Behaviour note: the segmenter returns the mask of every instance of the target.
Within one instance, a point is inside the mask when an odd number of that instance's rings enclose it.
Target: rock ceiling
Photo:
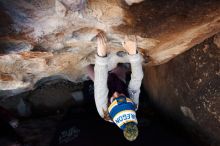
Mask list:
[[[179,0],[172,0],[168,1],[158,0],[138,0],[133,4],[134,0],[79,0],[75,1],[69,0],[3,0],[0,3],[0,87],[1,92],[0,96],[9,95],[33,89],[36,82],[43,78],[51,76],[60,76],[72,81],[78,81],[83,79],[85,74],[84,66],[94,62],[94,56],[96,48],[95,37],[99,29],[105,31],[108,41],[111,62],[114,64],[118,62],[126,62],[126,56],[123,58],[117,57],[116,53],[123,50],[121,42],[126,34],[133,34],[137,36],[138,46],[144,57],[145,61],[145,65],[155,66],[165,63],[208,38],[220,32],[220,1],[216,0],[189,0],[185,1]]]

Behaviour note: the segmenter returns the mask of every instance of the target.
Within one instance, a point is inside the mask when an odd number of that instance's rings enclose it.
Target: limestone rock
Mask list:
[[[214,42],[219,49],[220,47],[220,34],[219,34],[217,35],[216,35],[215,39],[214,37]]]
[[[5,49],[0,50],[0,53],[3,54],[18,53],[25,51],[31,51],[33,48],[33,46],[27,42],[23,41],[12,40],[10,41],[0,41],[0,46]]]
[[[145,70],[145,80],[144,78],[145,89],[149,92],[151,100],[159,106],[162,111],[166,113],[170,116],[176,118],[186,126],[191,131],[197,131],[196,135],[199,133],[201,137],[206,137],[210,140],[209,143],[216,143],[216,145],[220,145],[220,117],[220,110],[219,106],[220,96],[220,75],[219,77],[220,65],[219,67],[220,56],[219,51],[213,43],[213,37],[198,45],[194,47],[189,51],[180,55],[168,63],[155,67],[146,67]],[[203,51],[204,46],[208,47],[206,52]],[[211,54],[211,56],[207,54]]]
[[[61,0],[62,3],[68,8],[72,11],[80,11],[84,10],[87,4],[87,1],[89,0],[73,0],[75,1],[69,0]]]
[[[220,71],[219,66],[219,49],[212,50],[213,46],[219,46],[219,36],[215,36],[214,42],[216,45],[209,43],[201,47],[200,51],[191,48],[220,32],[220,1],[216,0],[185,1],[179,0],[171,0],[167,1],[161,0],[107,0],[0,0],[0,99],[3,101],[16,94],[32,90],[38,90],[39,81],[49,78],[53,81],[58,76],[59,78],[74,82],[78,82],[86,79],[85,65],[93,64],[96,51],[96,34],[101,30],[105,32],[108,40],[110,64],[109,65],[109,70],[116,66],[118,62],[128,62],[126,55],[122,57],[117,56],[117,52],[124,51],[121,44],[125,36],[131,34],[137,36],[137,42],[139,50],[145,59],[144,64],[146,68],[146,86],[152,98],[159,103],[172,111],[178,111],[178,114],[200,126],[208,128],[204,130],[218,140],[220,135],[215,128],[219,126],[218,95],[218,87]],[[42,98],[33,93],[30,101],[34,104],[35,110],[39,109],[38,105],[42,105],[55,108],[53,105],[60,106],[59,100],[50,101],[54,98],[48,95],[45,103]],[[73,99],[72,94],[68,94],[66,100]],[[37,104],[38,100],[42,100],[41,103]],[[55,92],[55,88],[50,90]],[[169,100],[165,100],[168,96]]]
[[[220,3],[214,0],[209,3],[203,1],[197,3],[201,5],[194,5],[190,2],[185,2],[173,0],[171,8],[170,2],[163,2],[163,7],[158,6],[156,1],[144,1],[137,5],[130,6],[129,9],[124,9],[116,0],[108,1],[99,0],[89,1],[81,0],[77,1],[63,0],[57,0],[39,1],[33,0],[29,1],[21,0],[16,1],[10,0],[8,1],[0,1],[1,10],[0,11],[1,16],[6,17],[5,21],[2,25],[5,30],[1,32],[0,43],[1,46],[0,51],[0,72],[1,76],[0,85],[1,95],[9,95],[32,89],[37,81],[45,77],[56,75],[60,75],[65,77],[72,81],[77,81],[81,80],[85,73],[84,68],[87,64],[94,63],[94,56],[96,48],[95,37],[99,30],[105,31],[108,39],[109,50],[110,54],[116,54],[117,51],[123,51],[121,43],[123,41],[125,34],[135,34],[137,37],[138,45],[147,65],[157,65],[165,63],[173,58],[189,49],[196,44],[200,43],[205,39],[220,31],[220,11],[219,7]],[[112,60],[111,67],[117,65],[117,61],[126,62],[126,58]],[[126,1],[131,3],[140,2],[140,1]],[[111,55],[112,59],[118,56]],[[186,15],[183,20],[183,15]]]
[[[61,17],[65,17],[67,12],[67,10],[66,8],[59,0],[55,0],[55,8],[57,15],[59,15]]]

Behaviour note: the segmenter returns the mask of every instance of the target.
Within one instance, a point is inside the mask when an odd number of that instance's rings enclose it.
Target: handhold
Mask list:
[[[67,10],[65,6],[58,0],[56,0],[55,3],[55,8],[57,15],[59,15],[61,17],[65,17],[67,12]]]

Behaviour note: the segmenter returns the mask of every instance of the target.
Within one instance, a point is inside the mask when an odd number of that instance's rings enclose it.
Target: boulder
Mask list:
[[[208,1],[204,0],[194,2],[177,0],[165,1],[160,0],[156,1],[150,0],[145,1],[139,0],[113,0],[109,1],[97,0],[92,1],[82,0],[73,1],[69,0],[48,0],[42,1],[32,0],[28,1],[24,0],[8,0],[6,1],[0,1],[0,21],[2,19],[0,37],[0,96],[8,97],[19,93],[33,89],[37,81],[45,77],[60,75],[64,78],[75,82],[84,80],[85,74],[85,66],[94,63],[94,58],[96,51],[96,46],[95,37],[100,30],[104,31],[107,36],[110,56],[112,56],[111,63],[115,65],[119,62],[127,62],[126,57],[117,59],[117,52],[124,50],[121,44],[126,34],[136,34],[139,51],[141,51],[146,63],[151,66],[163,64],[215,34],[220,32],[220,2],[215,0]],[[131,6],[127,7],[126,1]]]
[[[137,39],[138,49],[143,56],[145,69],[145,86],[150,95],[151,99],[165,111],[187,123],[194,123],[194,127],[207,134],[210,139],[219,140],[219,134],[219,89],[219,48],[219,37],[217,34],[213,40],[212,36],[220,32],[220,0],[207,0],[193,1],[171,0],[167,1],[161,0],[75,0],[4,0],[0,2],[0,103],[7,106],[6,101],[11,105],[17,105],[20,100],[16,95],[23,93],[33,92],[29,101],[25,99],[22,108],[28,103],[35,103],[31,106],[37,111],[42,107],[48,107],[52,109],[59,107],[65,106],[73,96],[71,87],[64,90],[72,93],[68,94],[64,94],[66,98],[60,99],[61,94],[52,87],[45,88],[52,93],[37,94],[41,91],[39,84],[42,80],[49,78],[49,82],[56,81],[57,78],[76,83],[87,79],[85,68],[88,64],[94,64],[96,49],[96,36],[100,30],[105,32],[108,40],[109,52],[109,71],[119,62],[124,63],[128,62],[127,56],[118,56],[119,52],[124,51],[121,43],[126,35],[136,35]],[[9,101],[16,98],[16,104]]]
[[[220,144],[220,104],[220,68],[219,63],[220,59],[220,55],[219,51],[213,43],[213,37],[198,45],[197,45],[190,50],[184,53],[165,64],[159,66],[149,67],[145,66],[145,75],[144,82],[145,88],[148,92],[151,100],[156,104],[159,109],[168,115],[180,121],[184,125],[192,132],[198,136],[199,136],[205,141],[212,145],[216,145],[216,146]]]
[[[220,34],[217,34],[214,39],[214,43],[219,49],[220,47]]]

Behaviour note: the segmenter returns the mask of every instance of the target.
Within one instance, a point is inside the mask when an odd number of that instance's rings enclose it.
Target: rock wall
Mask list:
[[[2,23],[0,25],[0,97],[7,97],[22,92],[33,89],[36,82],[45,77],[56,76],[60,76],[74,82],[84,80],[85,72],[85,66],[94,62],[94,56],[96,48],[95,37],[100,29],[106,33],[108,40],[109,52],[112,56],[111,63],[114,65],[119,62],[127,62],[126,58],[118,58],[115,54],[119,51],[123,50],[121,42],[126,34],[134,34],[137,36],[138,46],[144,57],[145,61],[148,65],[158,65],[166,62],[173,58],[220,31],[220,2],[217,0],[185,1],[177,0],[166,1],[160,0],[125,0],[110,0],[106,1],[100,0],[80,0],[76,1],[64,0],[4,0],[0,2],[0,19]]]
[[[145,76],[144,81],[145,87],[149,94],[151,99],[164,113],[168,113],[168,115],[174,117],[183,123],[191,131],[202,137],[204,141],[209,141],[209,145],[219,145],[220,143],[220,83],[220,48],[212,41],[218,39],[218,35],[208,39],[201,44],[197,45],[190,50],[171,60],[169,63],[158,66],[152,67],[145,67]]]
[[[85,80],[86,78],[85,66],[94,62],[94,57],[96,50],[96,42],[95,38],[99,30],[105,31],[108,40],[110,64],[109,70],[115,66],[118,62],[127,62],[127,56],[121,57],[117,56],[117,51],[123,51],[121,43],[125,35],[132,34],[137,36],[138,47],[144,58],[145,74],[145,86],[150,95],[151,99],[158,105],[176,117],[183,120],[186,123],[190,123],[208,135],[210,139],[219,140],[219,81],[219,35],[207,40],[203,43],[204,40],[220,32],[220,0],[168,0],[170,1],[159,0],[78,0],[0,0],[0,101],[9,101],[6,103],[11,103],[8,97],[13,99],[14,95],[28,91],[42,91],[38,87],[38,83],[41,79],[48,78],[52,81],[57,77],[74,82]],[[47,102],[53,100],[53,96],[47,95],[50,100],[37,96],[34,92],[31,96],[36,108],[41,104],[55,108]],[[53,104],[57,106],[61,106],[64,104],[58,104],[61,100],[55,100]],[[46,89],[54,92],[56,89]],[[72,88],[65,89],[72,92]],[[73,95],[65,95],[71,98]],[[66,98],[62,102],[70,100]]]

